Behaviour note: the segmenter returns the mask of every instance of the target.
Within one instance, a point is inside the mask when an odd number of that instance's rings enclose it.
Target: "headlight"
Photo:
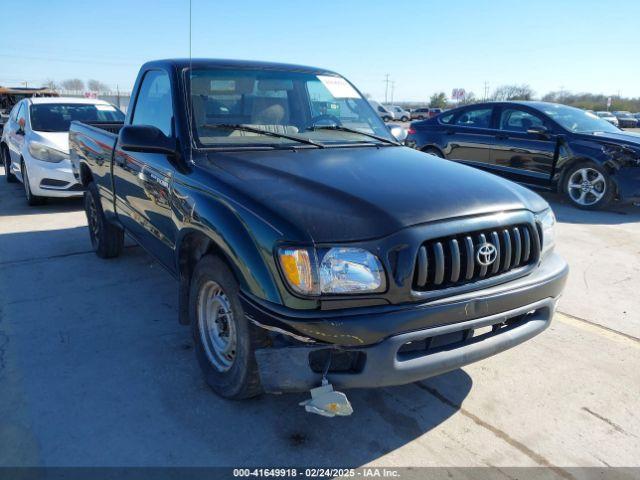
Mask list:
[[[376,256],[365,250],[358,248],[336,247],[316,252],[312,249],[286,247],[279,250],[278,254],[281,267],[286,281],[296,292],[308,295],[365,293],[380,292],[386,290],[386,281],[382,264]]]
[[[28,145],[28,149],[31,156],[38,160],[55,163],[61,162],[61,161],[69,158],[68,154],[55,149],[49,147],[40,143],[31,141]]]
[[[541,257],[552,251],[555,245],[555,229],[556,219],[553,212],[550,208],[537,215],[537,220],[540,224],[542,229],[542,240]]]

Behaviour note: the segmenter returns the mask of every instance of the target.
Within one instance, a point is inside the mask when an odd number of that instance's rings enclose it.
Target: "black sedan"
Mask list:
[[[613,200],[630,201],[640,200],[640,135],[623,131],[603,120],[580,109],[547,102],[491,102],[471,105],[448,111],[434,118],[412,123],[405,144],[411,147],[436,156],[452,160],[485,170],[532,187],[564,192],[571,203],[580,208],[589,209],[601,208]]]

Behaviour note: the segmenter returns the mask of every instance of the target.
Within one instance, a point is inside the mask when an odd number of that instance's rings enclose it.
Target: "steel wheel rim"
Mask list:
[[[593,168],[587,167],[576,170],[571,176],[568,181],[568,192],[571,198],[574,202],[583,206],[590,206],[595,204],[601,200],[606,193],[606,180],[602,173]]]
[[[236,357],[237,334],[231,306],[228,298],[218,283],[210,280],[203,284],[198,294],[198,304],[197,308],[198,318],[198,326],[201,342],[210,363],[220,372],[228,371],[232,366]]]
[[[89,202],[88,221],[92,243],[95,246],[99,237],[100,227],[98,217],[98,211],[93,198],[89,197]]]

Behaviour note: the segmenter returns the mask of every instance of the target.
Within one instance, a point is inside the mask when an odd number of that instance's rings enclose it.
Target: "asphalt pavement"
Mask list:
[[[217,398],[203,382],[194,357],[190,329],[177,323],[176,286],[172,278],[139,247],[130,242],[120,258],[102,261],[91,252],[82,204],[79,200],[53,201],[41,207],[27,207],[20,184],[7,184],[0,175],[0,466],[242,466],[297,465],[354,466],[553,466],[557,475],[571,479],[571,466],[640,466],[640,208],[627,207],[605,212],[578,212],[553,195],[547,195],[559,218],[557,249],[568,259],[572,271],[559,310],[549,330],[525,344],[481,362],[426,381],[400,387],[347,392],[355,410],[351,417],[329,419],[308,414],[297,404],[308,395],[267,395],[241,403]]]

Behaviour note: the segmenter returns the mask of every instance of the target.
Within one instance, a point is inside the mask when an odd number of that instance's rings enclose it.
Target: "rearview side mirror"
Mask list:
[[[18,128],[16,133],[21,134],[23,135],[26,124],[26,122],[24,118],[19,118],[17,124],[18,122]]]
[[[125,151],[149,153],[161,153],[169,155],[175,154],[177,150],[177,144],[175,139],[167,137],[161,130],[154,126],[146,125],[128,125],[122,127],[119,134],[119,145],[121,149]]]

